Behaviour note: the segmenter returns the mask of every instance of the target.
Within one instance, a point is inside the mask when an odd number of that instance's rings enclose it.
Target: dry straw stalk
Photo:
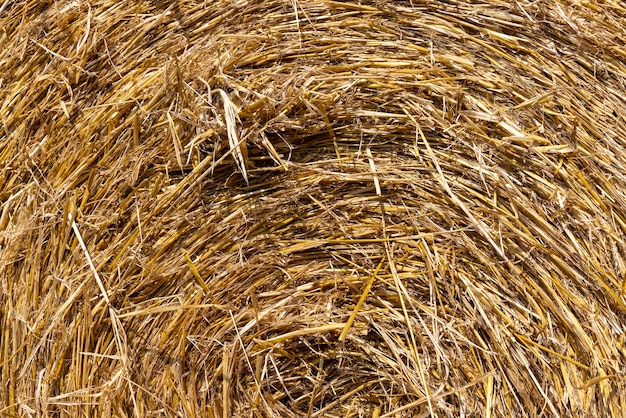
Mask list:
[[[222,0],[202,1],[6,0],[0,8],[0,417],[232,417],[500,417],[620,417],[626,409],[624,330],[626,326],[626,7],[620,1]]]

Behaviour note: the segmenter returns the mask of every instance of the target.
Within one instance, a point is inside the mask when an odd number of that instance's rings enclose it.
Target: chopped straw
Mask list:
[[[618,1],[236,0],[191,1],[9,0],[0,3],[0,416],[111,417],[149,416],[204,417],[501,417],[621,417],[626,409],[626,6]]]

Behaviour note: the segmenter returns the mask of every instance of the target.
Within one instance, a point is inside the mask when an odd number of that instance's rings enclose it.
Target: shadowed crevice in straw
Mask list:
[[[619,416],[626,409],[624,375],[626,191],[626,9],[619,2],[273,1],[76,1],[11,1],[0,4],[0,376],[0,415],[277,417],[484,416]]]

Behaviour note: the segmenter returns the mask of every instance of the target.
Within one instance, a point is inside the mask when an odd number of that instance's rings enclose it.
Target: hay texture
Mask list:
[[[132,0],[4,0],[0,6],[0,411],[2,417],[620,417],[626,410],[624,329],[626,325],[626,5],[614,0],[585,1],[197,0],[164,1]]]

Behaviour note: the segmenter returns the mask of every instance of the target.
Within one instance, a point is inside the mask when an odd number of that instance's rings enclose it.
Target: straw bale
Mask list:
[[[626,403],[624,328],[626,324],[626,7],[622,1],[285,0],[137,1],[87,0],[4,0],[0,6],[0,377],[0,415],[11,417],[170,417],[295,417],[622,416]]]

